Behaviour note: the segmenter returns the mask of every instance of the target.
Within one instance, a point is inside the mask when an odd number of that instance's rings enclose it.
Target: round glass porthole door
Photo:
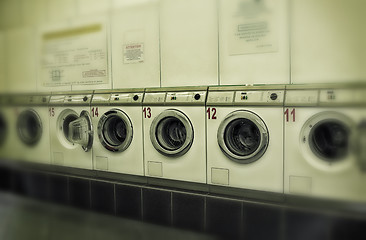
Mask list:
[[[351,120],[347,117],[341,114],[330,112],[316,115],[309,119],[305,124],[302,130],[300,140],[302,145],[305,145],[305,149],[315,155],[315,159],[319,160],[328,165],[339,162],[342,160],[346,159],[350,152],[350,148],[352,140],[352,131],[353,125]]]
[[[193,127],[190,121],[185,114],[177,110],[166,110],[161,113],[154,119],[150,129],[150,135],[151,141],[156,150],[165,155],[170,156],[180,156],[186,153],[190,148],[193,142],[194,136],[194,132]]]
[[[5,140],[7,132],[7,126],[5,118],[3,114],[1,112],[0,115],[0,147],[5,141]]]
[[[269,138],[267,127],[261,118],[252,112],[246,111],[236,111],[229,114],[220,124],[217,134],[218,143],[224,154],[232,160],[241,163],[250,163],[259,159],[265,152],[268,146]]]
[[[27,145],[34,145],[39,142],[40,139],[42,135],[42,123],[40,118],[38,114],[33,110],[28,109],[30,110],[25,110],[20,113],[18,117],[17,124],[17,129],[20,140]]]
[[[133,127],[131,122],[129,118],[123,111],[117,109],[113,109],[103,114],[98,123],[98,136],[101,143],[106,149],[112,152],[121,152],[127,149],[130,145],[132,141],[133,137]]]

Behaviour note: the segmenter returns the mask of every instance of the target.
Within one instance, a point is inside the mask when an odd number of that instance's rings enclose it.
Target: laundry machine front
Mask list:
[[[91,91],[81,92],[60,92],[51,96],[49,107],[50,119],[50,131],[51,153],[51,164],[76,168],[88,169],[92,169],[92,160],[93,130],[93,126],[90,111],[90,106],[92,95]]]
[[[143,116],[144,144],[144,154],[145,176],[200,183],[206,183],[206,152],[205,129],[205,108],[204,108],[207,90],[206,86],[197,88],[168,88],[146,89],[142,112]]]
[[[131,90],[95,91],[91,106],[91,111],[94,129],[93,164],[93,170],[103,171],[144,176],[143,151],[142,109],[142,102],[144,94],[144,89],[129,89]]]
[[[285,105],[285,158],[284,162],[285,170],[284,185],[286,194],[327,199],[349,201],[366,201],[366,189],[363,183],[366,179],[365,166],[366,113],[364,96],[366,92],[364,87],[360,86],[355,87],[347,86],[320,86],[322,87],[294,85],[288,86]]]
[[[207,128],[206,132],[207,136],[207,178],[208,184],[261,191],[283,193],[283,103],[285,91],[285,87],[281,85],[269,85],[260,87],[210,87],[209,89],[206,107]]]
[[[50,94],[41,95],[37,94],[27,95],[22,98],[20,104],[15,112],[16,116],[16,127],[17,143],[16,145],[22,149],[19,153],[19,160],[37,163],[48,164],[50,163],[50,146],[49,123],[49,114],[48,105],[50,98]]]

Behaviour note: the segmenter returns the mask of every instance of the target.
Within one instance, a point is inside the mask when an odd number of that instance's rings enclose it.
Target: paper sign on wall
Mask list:
[[[144,44],[142,43],[131,43],[133,44],[128,44],[124,45],[124,50],[123,54],[124,58],[124,64],[135,63],[140,63],[144,62]]]
[[[85,26],[69,28],[63,30],[47,32],[42,35],[41,64],[41,79],[44,86],[58,86],[67,85],[90,84],[103,84],[108,83],[108,77],[107,44],[107,40],[105,27],[101,24],[94,24]]]
[[[273,52],[278,51],[278,26],[276,6],[276,0],[237,0],[235,4],[231,4],[229,11],[227,30],[229,35],[228,47],[230,55],[250,54],[255,53]]]

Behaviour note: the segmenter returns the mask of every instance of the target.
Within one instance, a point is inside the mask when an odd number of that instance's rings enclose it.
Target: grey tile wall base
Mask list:
[[[181,189],[199,192],[205,192],[207,193],[209,189],[207,184],[189,182],[173,180],[157,178],[147,177],[147,184],[151,186],[164,187],[181,190]]]
[[[223,186],[209,185],[209,191],[210,193],[224,196],[228,196],[240,199],[256,200],[272,202],[276,203],[277,202],[279,203],[284,201],[285,199],[282,193],[278,193],[261,191],[257,191],[253,190],[236,188]]]
[[[97,178],[103,180],[116,181],[120,181],[130,183],[143,184],[147,184],[147,178],[143,176],[138,176],[125,174],[110,172],[99,171],[95,171],[96,175]]]

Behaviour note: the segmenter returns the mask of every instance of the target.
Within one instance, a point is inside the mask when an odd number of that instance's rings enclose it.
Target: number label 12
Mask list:
[[[207,112],[208,119],[217,119],[216,114],[216,108],[208,108],[206,112]]]

